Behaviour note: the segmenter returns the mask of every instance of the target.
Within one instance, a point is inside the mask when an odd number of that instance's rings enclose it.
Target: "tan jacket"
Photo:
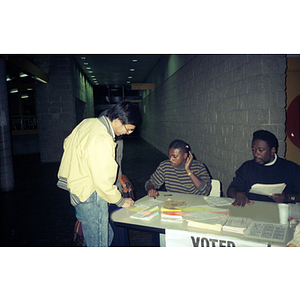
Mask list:
[[[296,227],[295,229],[293,241],[292,239],[287,245],[292,244],[297,245],[295,246],[300,247],[300,222]]]
[[[97,118],[90,118],[82,121],[64,141],[64,151],[58,174],[59,181],[57,186],[69,190],[71,194],[71,203],[75,206],[81,202],[85,202],[95,190],[98,196],[109,203],[113,203],[121,206],[125,202],[115,184],[117,175],[118,165],[115,159],[115,150],[116,144],[113,139],[106,126]]]

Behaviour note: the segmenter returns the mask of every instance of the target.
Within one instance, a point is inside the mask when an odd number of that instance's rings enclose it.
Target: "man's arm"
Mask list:
[[[239,206],[243,207],[247,204],[250,205],[254,204],[254,202],[249,200],[245,193],[243,192],[238,191],[236,188],[230,188],[227,193],[228,197],[235,199],[235,200],[232,204],[232,206]]]
[[[270,196],[275,202],[280,203],[293,203],[300,202],[300,195],[288,194],[283,193],[281,194],[274,194]]]
[[[159,195],[158,191],[157,191],[152,183],[148,182],[146,185],[146,189],[148,193],[149,198],[150,197],[154,197],[155,200]]]

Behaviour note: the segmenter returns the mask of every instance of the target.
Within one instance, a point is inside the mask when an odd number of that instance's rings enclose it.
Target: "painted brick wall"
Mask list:
[[[63,150],[63,141],[70,133],[76,125],[76,108],[75,104],[76,98],[86,103],[85,117],[94,117],[94,112],[93,91],[91,86],[84,78],[75,66],[75,63],[71,55],[35,55],[35,64],[44,71],[49,74],[49,83],[45,84],[41,83],[37,83],[36,90],[39,139],[41,162],[58,162],[61,158]]]
[[[284,157],[285,149],[285,107],[286,103],[285,84],[286,56],[282,55],[197,55],[158,86],[151,92],[146,94],[141,104],[141,110],[143,114],[143,123],[141,129],[141,136],[148,142],[163,153],[167,154],[168,145],[172,140],[177,138],[182,139],[189,143],[196,158],[204,162],[208,168],[213,178],[219,179],[222,183],[222,188],[224,195],[234,175],[235,170],[245,161],[252,158],[250,146],[253,130],[264,129],[271,131],[279,138],[279,155]],[[155,77],[161,78],[161,69],[158,65],[147,81],[152,82]]]

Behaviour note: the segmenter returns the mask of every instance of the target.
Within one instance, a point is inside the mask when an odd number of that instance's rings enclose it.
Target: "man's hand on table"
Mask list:
[[[239,192],[238,190],[232,188],[228,193],[228,195],[231,199],[232,198],[236,200],[231,204],[232,206],[243,207],[247,204],[250,205],[254,204],[254,202],[253,201],[249,201],[248,197],[243,192]]]
[[[125,201],[123,206],[121,207],[130,209],[132,206],[133,208],[134,202],[131,198],[125,198]]]
[[[155,200],[159,195],[158,191],[154,189],[150,189],[149,191],[148,189],[148,196],[150,197],[154,197]]]

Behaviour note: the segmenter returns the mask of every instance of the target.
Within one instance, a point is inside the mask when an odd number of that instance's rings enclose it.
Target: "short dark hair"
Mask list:
[[[108,111],[107,116],[111,121],[115,120],[115,119],[119,118],[124,125],[129,124],[135,125],[136,126],[140,125],[142,121],[142,117],[138,106],[137,105],[127,101],[122,101],[118,103],[113,107],[113,108]]]
[[[188,153],[190,150],[190,146],[185,142],[182,140],[176,139],[172,141],[169,146],[169,149],[178,149],[183,153]]]
[[[255,140],[262,140],[266,142],[270,148],[271,150],[274,146],[277,153],[278,147],[278,140],[274,134],[268,131],[264,130],[259,130],[253,133],[253,137],[252,142]]]

